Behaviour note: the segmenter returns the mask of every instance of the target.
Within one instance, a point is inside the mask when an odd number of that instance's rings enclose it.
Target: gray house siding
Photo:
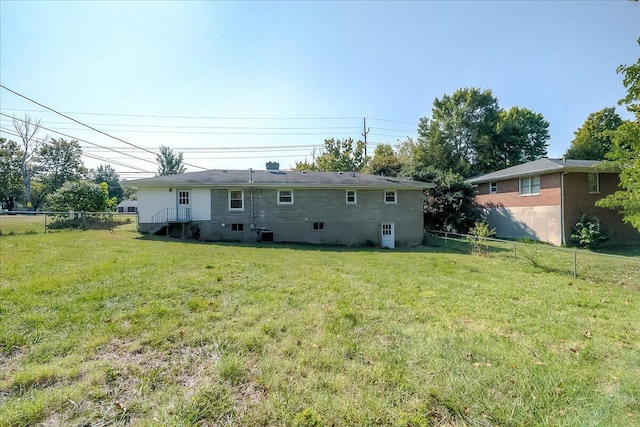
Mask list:
[[[201,231],[200,238],[208,240],[225,240],[251,242],[257,241],[257,229],[267,229],[272,231],[274,242],[300,242],[328,244],[364,245],[370,242],[381,244],[381,223],[386,222],[394,223],[396,245],[402,247],[414,246],[421,243],[423,234],[422,209],[423,194],[421,190],[397,190],[397,204],[385,204],[383,190],[356,189],[357,205],[346,204],[346,189],[293,189],[293,205],[277,204],[278,189],[251,189],[233,186],[233,190],[244,190],[244,211],[229,211],[229,189],[211,189],[211,221],[197,221]],[[314,229],[314,223],[322,223],[322,229]],[[238,224],[242,224],[242,231],[237,231]],[[281,190],[289,190],[284,186]]]

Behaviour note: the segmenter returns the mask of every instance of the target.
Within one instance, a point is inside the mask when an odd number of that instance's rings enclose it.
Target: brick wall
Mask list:
[[[561,204],[560,178],[560,173],[554,173],[540,176],[540,194],[534,195],[519,195],[519,178],[497,182],[497,194],[489,194],[489,183],[479,184],[477,190],[476,201],[483,206],[494,205],[508,207],[558,206]]]
[[[619,190],[619,178],[617,174],[611,173],[599,173],[600,193],[588,193],[587,173],[569,173],[564,176],[565,190],[565,240],[569,242],[573,226],[579,221],[583,214],[590,215],[596,215],[600,220],[602,231],[610,236],[610,244],[640,244],[640,233],[630,225],[623,222],[622,217],[617,211],[611,209],[595,207],[595,203],[607,195]]]
[[[203,239],[219,240],[255,241],[257,237],[256,229],[263,228],[272,230],[275,241],[362,245],[369,241],[380,245],[380,228],[382,222],[393,222],[395,226],[395,238],[397,246],[411,246],[421,243],[423,232],[422,204],[423,196],[421,190],[397,191],[397,204],[384,204],[384,190],[357,190],[357,205],[347,205],[345,189],[293,189],[293,205],[277,204],[277,189],[244,189],[244,210],[240,212],[229,211],[228,189],[212,189],[211,194],[211,221],[201,225]],[[231,224],[243,224],[243,231],[233,231]],[[314,230],[314,223],[323,222],[323,230]]]

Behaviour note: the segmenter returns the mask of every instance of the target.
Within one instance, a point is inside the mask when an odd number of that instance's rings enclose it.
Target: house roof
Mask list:
[[[131,200],[127,199],[120,202],[116,207],[128,207],[132,206],[133,207],[137,207],[138,205],[138,200]]]
[[[544,158],[529,162],[494,172],[470,178],[466,181],[472,184],[478,184],[522,177],[560,172],[594,172],[594,167],[600,164],[600,161],[586,160],[555,159]]]
[[[423,182],[406,179],[350,172],[324,172],[302,171],[268,170],[208,170],[200,172],[193,172],[175,175],[159,176],[128,181],[126,185],[134,188],[147,187],[186,186],[227,187],[238,186],[260,188],[309,188],[313,187],[332,188],[358,188],[412,190],[434,188],[432,183]]]

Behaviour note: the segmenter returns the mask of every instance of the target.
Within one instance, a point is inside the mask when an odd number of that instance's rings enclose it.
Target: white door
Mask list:
[[[395,248],[395,240],[394,223],[382,223],[381,228],[381,245],[391,249]]]
[[[179,221],[187,221],[191,219],[191,192],[188,190],[177,190],[177,212],[176,219]]]

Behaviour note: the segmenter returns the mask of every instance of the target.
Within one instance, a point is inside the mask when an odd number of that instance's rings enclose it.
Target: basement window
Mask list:
[[[313,229],[316,230],[323,230],[324,228],[324,222],[314,222],[313,225]]]
[[[244,229],[244,224],[240,223],[234,223],[236,224],[231,224],[231,231],[238,232],[242,232]]]

